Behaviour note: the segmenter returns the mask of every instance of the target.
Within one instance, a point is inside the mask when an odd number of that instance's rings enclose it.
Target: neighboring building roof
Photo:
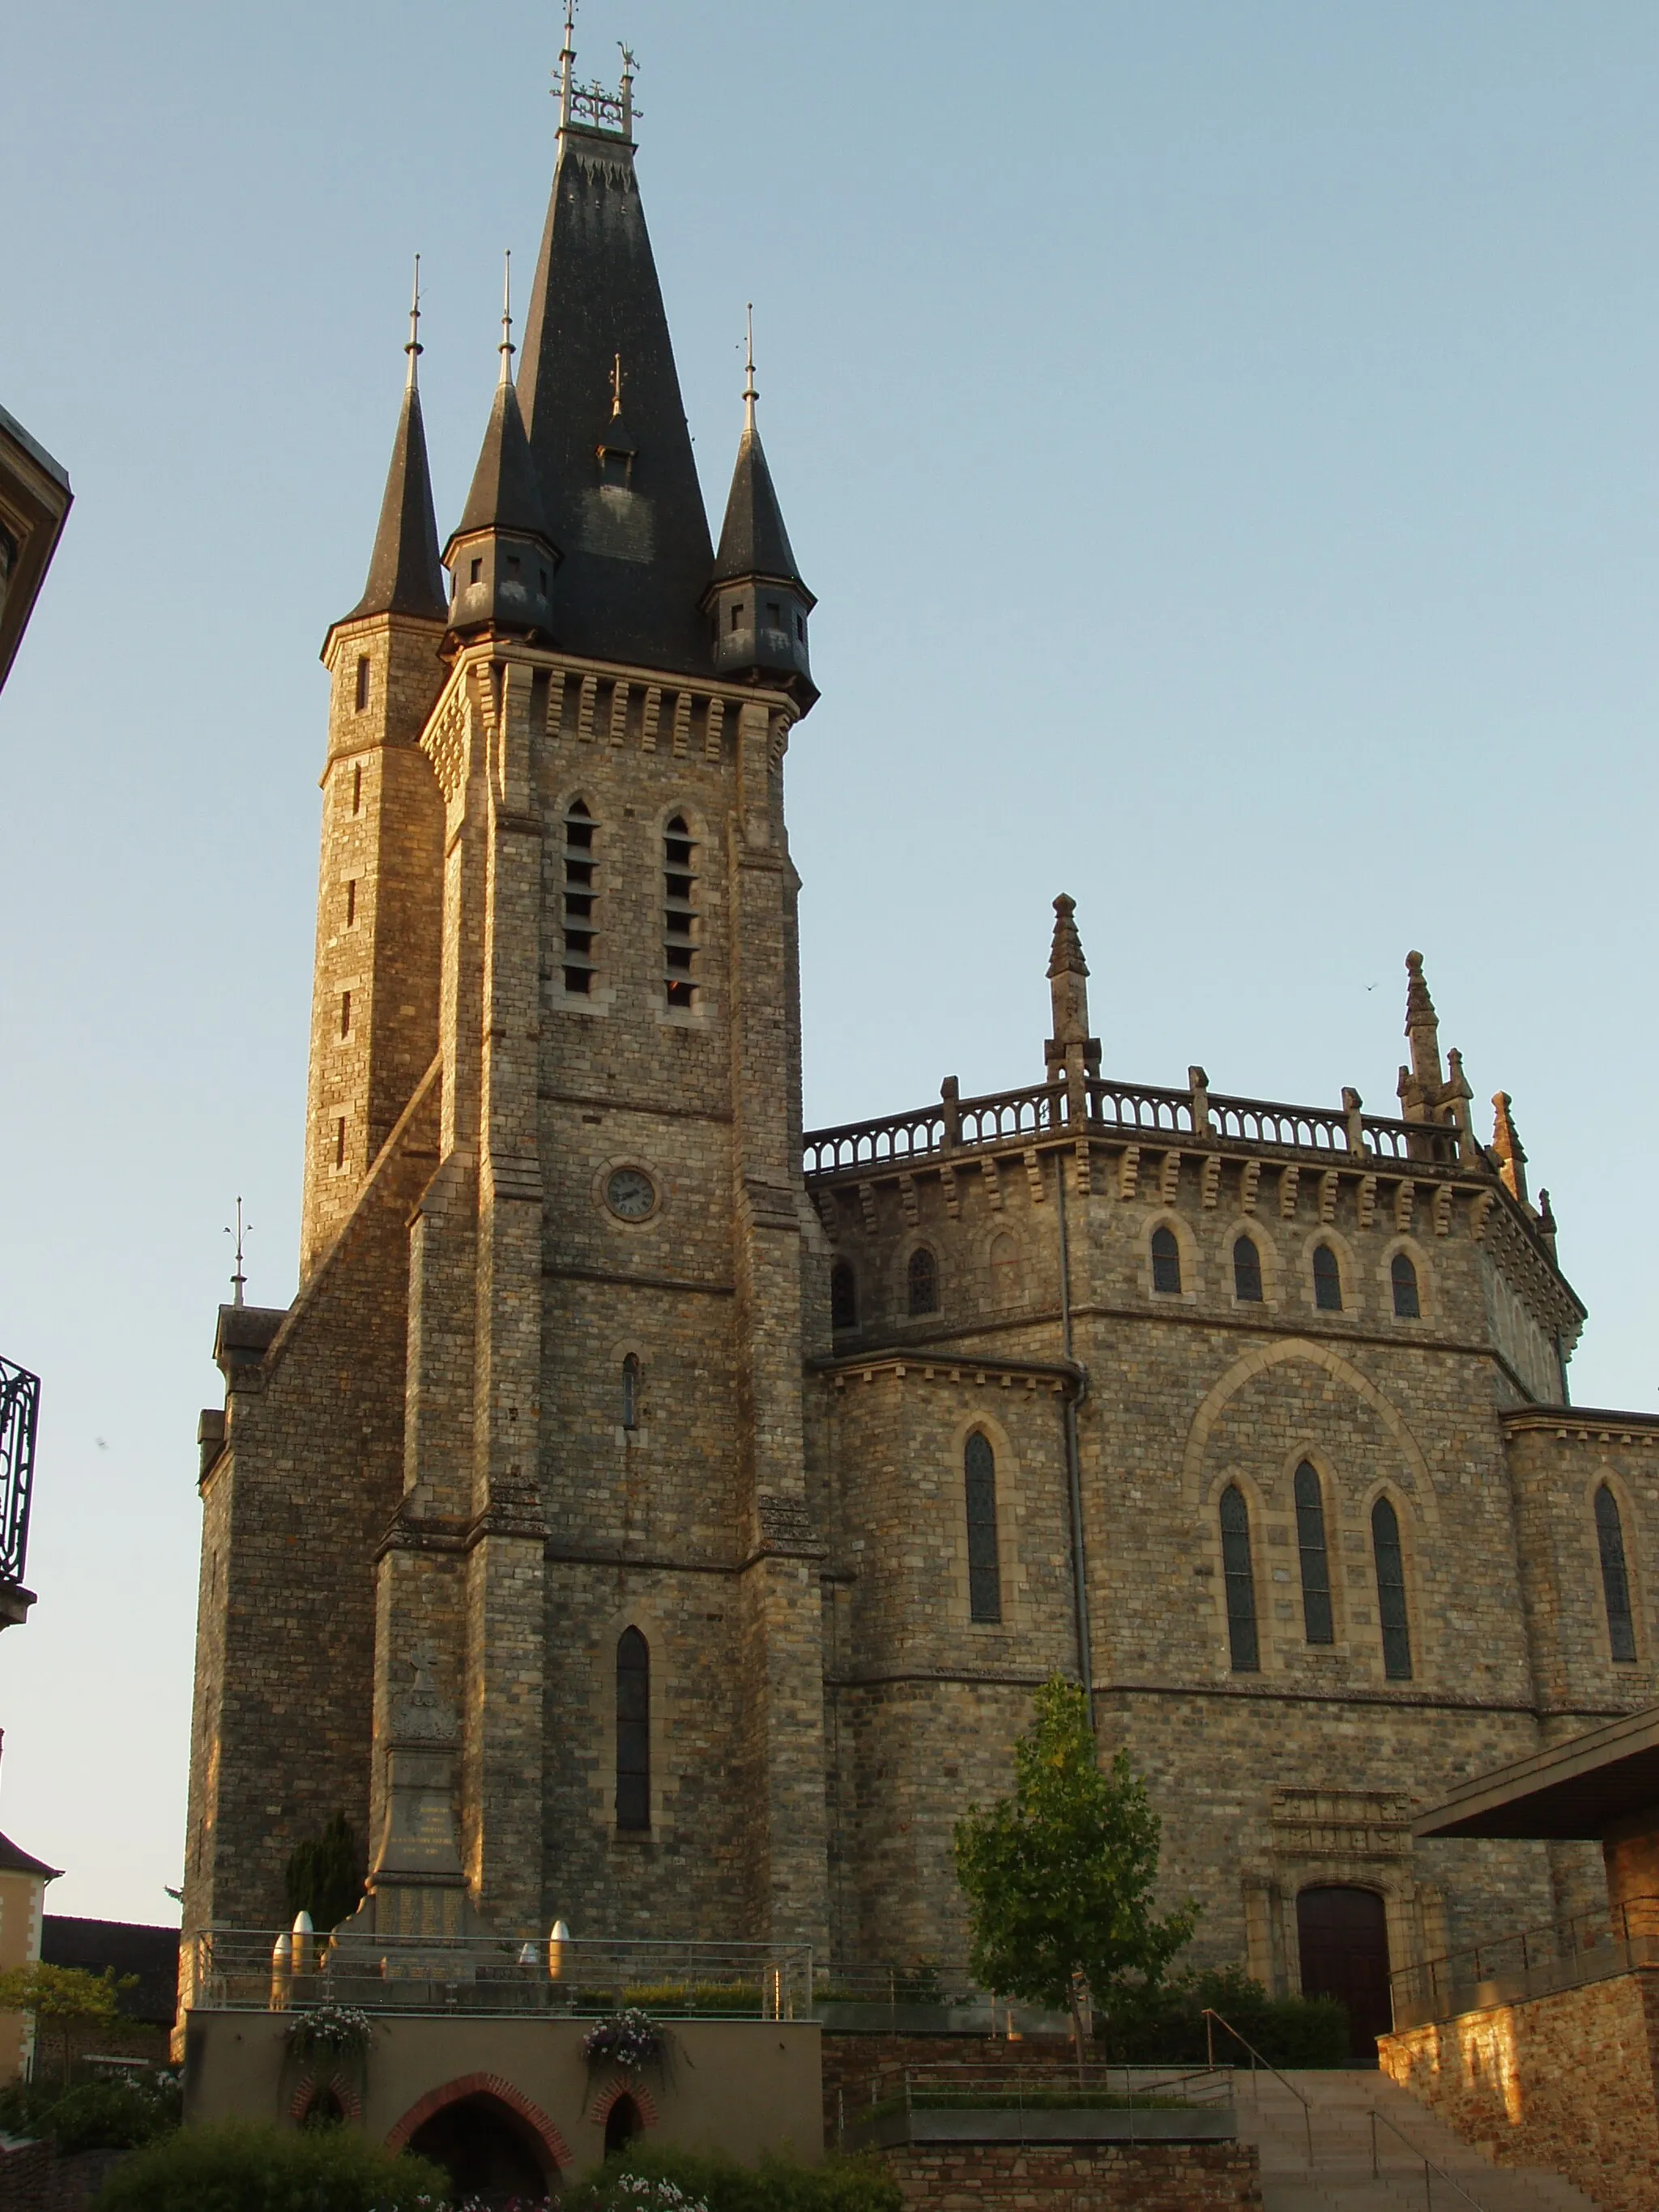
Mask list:
[[[42,1875],[48,1881],[60,1878],[64,1870],[53,1869],[24,1851],[3,1834],[0,1834],[0,1873],[14,1872]]]
[[[714,572],[714,580],[721,582],[753,575],[793,582],[805,591],[792,550],[757,428],[750,424],[742,433]]]
[[[1473,1780],[1414,1822],[1413,1833],[1419,1838],[1598,1838],[1615,1820],[1651,1808],[1659,1812],[1659,1706],[1655,1705]]]
[[[0,407],[0,686],[3,686],[58,544],[73,496],[66,471],[5,409]]]
[[[364,594],[345,620],[396,612],[440,621],[447,612],[447,592],[439,553],[437,529],[418,387],[411,381],[405,388]]]
[[[136,1986],[119,1994],[120,2009],[128,2018],[170,2025],[177,2012],[179,1930],[176,1928],[46,1914],[42,1919],[41,1961],[100,1974],[111,1970],[118,1980],[136,1976]]]
[[[634,146],[622,134],[571,124],[562,131],[549,212],[526,326],[519,396],[544,495],[550,535],[562,556],[555,605],[557,642],[571,652],[708,676],[710,657],[707,624],[698,605],[711,575],[713,552],[665,316],[634,169]],[[612,418],[613,374],[620,362],[622,406],[636,454],[629,486],[602,485],[598,453]]]

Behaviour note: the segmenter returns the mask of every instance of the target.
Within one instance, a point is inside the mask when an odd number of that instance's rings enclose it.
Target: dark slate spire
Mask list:
[[[415,298],[411,307],[406,386],[364,594],[345,620],[395,613],[441,621],[446,614],[446,599],[417,380],[417,359],[423,349],[418,341],[418,260],[416,257]]]
[[[816,602],[799,574],[757,425],[751,308],[744,396],[745,416],[716,561],[703,604],[714,620],[714,658],[718,672],[790,689],[806,712],[818,695],[810,675],[806,619]]]
[[[444,563],[453,574],[448,625],[457,632],[485,625],[545,632],[550,625],[550,581],[560,556],[550,530],[511,374],[510,255],[504,287],[501,368],[491,413],[461,521],[444,550]]]
[[[528,316],[521,386],[524,415],[551,535],[564,556],[558,579],[555,635],[570,651],[696,674],[708,670],[708,634],[698,604],[711,574],[712,548],[634,165],[631,57],[617,95],[575,83],[569,35],[561,58],[559,153]],[[624,385],[631,458],[607,447],[618,363]]]

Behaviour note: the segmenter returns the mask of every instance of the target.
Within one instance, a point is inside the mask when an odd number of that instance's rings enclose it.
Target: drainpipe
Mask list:
[[[1088,1373],[1073,1358],[1068,1234],[1064,1154],[1055,1153],[1060,1301],[1064,1358],[1079,1376],[1077,1389],[1066,1394],[1063,1412],[1071,1534],[1077,1657],[1091,1735],[1095,1725],[1091,1640],[1087,1591],[1077,1416],[1088,1389]]]

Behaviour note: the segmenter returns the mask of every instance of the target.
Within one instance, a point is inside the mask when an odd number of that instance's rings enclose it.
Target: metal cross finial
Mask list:
[[[744,392],[745,410],[745,428],[752,432],[755,428],[755,409],[758,395],[755,382],[755,367],[753,353],[752,302],[747,305],[746,380]]]
[[[560,127],[562,131],[571,121],[575,52],[574,42],[574,21],[576,0],[566,0],[563,43],[559,59],[558,96],[560,102]]]
[[[239,1195],[236,1200],[236,1225],[234,1231],[227,1225],[223,1233],[234,1236],[235,1245],[235,1271],[232,1278],[234,1292],[233,1304],[239,1309],[244,1305],[245,1275],[243,1270],[245,1235],[251,1232],[252,1224],[243,1220],[243,1199]]]
[[[612,395],[612,420],[618,419],[622,414],[621,396],[623,383],[623,374],[620,363],[620,352],[613,356],[613,369],[611,381]]]
[[[512,318],[510,309],[510,249],[504,252],[504,279],[502,324],[502,337],[499,349],[501,359],[500,383],[504,386],[511,381],[511,360],[515,349],[511,339]]]
[[[410,321],[410,337],[404,348],[408,359],[406,388],[412,391],[417,387],[417,360],[423,349],[418,339],[418,324],[420,317],[420,291],[419,282],[420,256],[417,252],[414,258],[414,276]]]

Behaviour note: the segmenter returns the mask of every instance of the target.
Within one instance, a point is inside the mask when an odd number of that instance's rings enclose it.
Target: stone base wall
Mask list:
[[[94,2201],[109,2174],[129,2154],[120,2150],[95,2150],[59,2158],[48,2141],[34,2141],[0,2153],[0,2212],[82,2212]]]
[[[1382,2069],[1498,2164],[1544,2166],[1566,2176],[1607,2212],[1651,2212],[1659,2157],[1659,1970],[1650,1969],[1518,2002],[1498,2005],[1383,2038],[1378,2046]]]
[[[980,2144],[907,2145],[882,2154],[884,2162],[915,2212],[1115,2212],[1120,2206],[1140,2212],[1259,2212],[1261,2203],[1257,2153],[1247,2144]]]
[[[1020,2039],[975,2034],[924,2036],[881,2033],[823,2033],[822,2040],[825,2141],[834,2145],[843,2118],[850,2126],[858,2112],[902,2086],[907,2069],[955,2068],[982,2075],[1000,2069],[1049,2072],[1066,2067],[1073,2050],[1068,2039],[1043,2036]]]

